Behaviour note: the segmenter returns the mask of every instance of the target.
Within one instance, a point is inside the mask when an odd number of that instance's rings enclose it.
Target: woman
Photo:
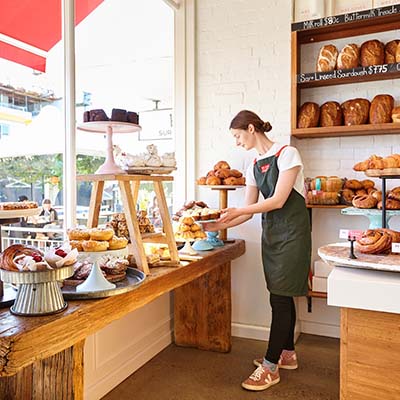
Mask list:
[[[264,358],[253,360],[258,367],[251,376],[241,384],[246,389],[255,391],[264,390],[280,381],[279,368],[294,369],[298,367],[296,354],[294,348],[294,333],[296,314],[293,296],[306,296],[308,288],[308,273],[310,265],[311,241],[309,218],[305,203],[304,192],[303,165],[298,151],[293,147],[280,145],[270,140],[265,134],[273,128],[252,111],[243,110],[234,117],[230,125],[230,130],[238,145],[247,150],[255,148],[259,154],[247,171],[246,178],[247,182],[245,200],[245,206],[240,208],[226,208],[218,222],[206,224],[203,229],[213,231],[236,226],[250,219],[255,213],[262,213],[262,258],[267,287],[270,293],[270,302],[272,310],[272,319],[267,352]],[[260,190],[265,199],[258,202]]]

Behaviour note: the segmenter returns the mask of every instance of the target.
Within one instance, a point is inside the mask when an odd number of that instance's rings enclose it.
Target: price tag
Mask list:
[[[392,243],[392,253],[400,253],[400,243]]]
[[[339,234],[339,238],[342,239],[348,240],[351,236],[352,239],[353,237],[357,240],[362,236],[363,232],[362,230],[356,230],[340,229]]]

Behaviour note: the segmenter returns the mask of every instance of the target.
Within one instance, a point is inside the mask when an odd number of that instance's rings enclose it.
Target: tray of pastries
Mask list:
[[[372,177],[389,176],[396,175],[400,175],[400,154],[392,154],[386,157],[382,157],[377,155],[372,155],[366,160],[357,163],[352,167],[356,171],[360,171],[364,172],[367,176]]]

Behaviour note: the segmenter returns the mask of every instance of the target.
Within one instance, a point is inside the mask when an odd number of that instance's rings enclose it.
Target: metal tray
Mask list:
[[[143,282],[145,278],[145,274],[141,271],[137,269],[128,267],[126,277],[124,280],[115,283],[116,288],[112,289],[90,292],[76,292],[76,287],[72,286],[64,285],[61,290],[63,295],[64,299],[69,300],[80,300],[102,298],[108,297],[128,292],[135,289],[137,287]]]

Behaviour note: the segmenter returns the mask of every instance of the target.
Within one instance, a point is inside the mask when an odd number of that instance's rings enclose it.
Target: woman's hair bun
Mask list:
[[[263,128],[264,132],[269,132],[272,128],[271,124],[267,121],[263,123]]]

